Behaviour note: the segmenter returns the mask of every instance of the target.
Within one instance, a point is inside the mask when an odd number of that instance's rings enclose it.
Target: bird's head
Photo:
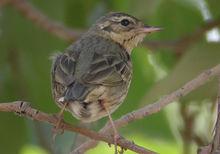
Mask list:
[[[99,34],[120,44],[129,52],[140,42],[141,42],[146,35],[146,34],[157,31],[162,30],[160,29],[161,28],[148,26],[142,23],[141,21],[134,17],[130,15],[124,13],[120,13],[114,12],[115,13],[110,13],[104,16],[97,20],[92,29],[95,30]]]

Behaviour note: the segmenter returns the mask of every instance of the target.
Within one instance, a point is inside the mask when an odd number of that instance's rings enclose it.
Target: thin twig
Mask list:
[[[201,39],[204,34],[209,30],[210,30],[215,27],[220,26],[220,18],[217,19],[208,21],[193,32],[190,33],[185,36],[178,38],[180,39],[165,41],[150,41],[144,42],[144,45],[148,47],[153,49],[162,48],[166,48],[173,49],[178,53],[180,54],[191,45]]]
[[[167,105],[185,96],[192,91],[203,85],[207,82],[213,77],[217,76],[220,72],[220,64],[219,64],[214,67],[205,71],[198,76],[192,80],[188,82],[182,87],[177,90],[166,96],[165,96],[156,102],[134,111],[123,116],[119,119],[115,121],[114,122],[115,125],[117,129],[121,127],[123,127],[127,125],[133,121],[138,120],[136,119],[141,119],[145,117],[158,112],[162,109]],[[90,140],[81,145],[77,150],[82,152],[82,153],[96,146],[98,142]],[[101,129],[100,132],[101,133],[106,133],[111,131],[111,127],[108,125],[107,125]]]
[[[8,4],[8,0],[0,0],[0,8],[7,4]]]
[[[77,39],[82,33],[82,31],[73,29],[74,28],[68,28],[63,25],[62,24],[57,22],[50,19],[33,6],[26,0],[8,0],[14,8],[29,20],[30,20],[37,25],[43,29],[56,36],[67,41],[73,41]],[[164,41],[146,41],[145,40],[144,45],[150,48],[156,49],[159,48],[167,48],[174,49],[176,52],[181,53],[185,49],[195,42],[198,41],[202,37],[204,33],[213,28],[220,25],[220,18],[217,19],[212,21],[208,21],[203,25],[195,31],[183,37],[180,37],[180,39]]]
[[[182,103],[180,107],[180,110],[181,116],[183,120],[183,127],[180,131],[181,137],[182,137],[183,145],[183,154],[189,154],[190,152],[190,145],[192,142],[194,138],[193,134],[193,130],[195,122],[194,122],[195,120],[196,112],[190,113],[188,111],[190,106],[185,105],[187,104]]]
[[[195,42],[196,42],[201,39],[204,34],[209,30],[211,30],[211,29],[220,25],[220,18],[217,19],[208,21],[203,25],[196,30],[192,33],[186,36],[181,38],[176,42],[175,47],[175,51],[179,53],[180,54],[191,45]]]
[[[199,148],[197,151],[197,154],[210,154],[212,147],[210,143],[209,145],[200,147]]]
[[[33,108],[29,105],[29,103],[21,101],[14,101],[16,102],[4,103],[0,103],[0,111],[3,112],[14,112],[19,114],[30,118],[38,121],[45,122],[49,123],[55,127],[59,120],[60,119],[56,117],[58,116],[51,115],[40,111]],[[94,132],[94,131],[83,128],[80,128],[69,124],[63,121],[60,124],[62,129],[74,132],[76,132],[91,138],[91,139],[104,141],[105,142],[109,144],[114,144],[114,141],[112,137],[111,136],[98,133]],[[122,147],[126,149],[129,149],[135,152],[145,154],[155,154],[155,152],[153,152],[143,147],[137,145],[130,141],[123,139],[119,139],[121,140],[117,140],[117,144]]]
[[[196,153],[201,154],[219,154],[220,152],[220,73],[218,76],[218,92],[217,99],[216,104],[217,102],[217,114],[216,123],[214,129],[214,137],[212,141],[208,145],[199,147],[198,152]]]
[[[62,24],[55,21],[53,21],[46,16],[34,7],[28,1],[24,0],[9,0],[10,4],[19,12],[25,17],[41,28],[58,37],[67,41],[73,41],[78,38],[81,34],[82,33],[78,30],[74,30],[66,27]]]
[[[220,152],[220,73],[219,75],[219,79],[218,86],[219,90],[217,98],[217,118],[215,128],[215,133],[214,138],[212,144],[212,153],[210,154],[219,154]]]

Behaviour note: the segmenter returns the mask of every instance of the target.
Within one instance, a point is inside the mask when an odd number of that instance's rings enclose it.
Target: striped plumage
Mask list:
[[[84,122],[89,122],[97,120],[107,115],[105,108],[107,108],[111,114],[123,101],[128,91],[132,75],[132,67],[130,57],[131,50],[143,39],[146,34],[143,30],[146,26],[144,27],[143,23],[134,17],[123,13],[112,13],[100,18],[79,40],[74,43],[63,52],[54,56],[54,62],[52,68],[52,88],[54,99],[61,108],[64,102],[68,103],[66,109],[71,112],[74,117]]]

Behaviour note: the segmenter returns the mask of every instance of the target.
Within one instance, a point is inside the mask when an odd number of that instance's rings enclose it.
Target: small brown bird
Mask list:
[[[54,62],[52,68],[52,90],[54,98],[59,107],[63,108],[64,104],[66,109],[75,117],[83,122],[90,122],[95,121],[105,116],[109,115],[111,121],[110,114],[118,108],[123,101],[127,94],[131,80],[132,74],[132,66],[130,56],[132,50],[138,43],[142,41],[146,34],[160,30],[160,28],[147,26],[143,24],[140,20],[130,15],[123,13],[110,13],[97,20],[95,24],[77,41],[67,48],[63,53],[57,54],[54,58]]]

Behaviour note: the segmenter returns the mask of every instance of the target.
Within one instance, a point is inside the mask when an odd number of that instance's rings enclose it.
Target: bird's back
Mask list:
[[[131,78],[132,71],[131,66],[130,57],[123,47],[116,43],[111,40],[102,37],[98,35],[85,35],[72,45],[66,49],[64,53],[59,55],[55,58],[53,67],[52,68],[52,76],[53,94],[55,99],[60,106],[62,106],[61,99],[64,101],[70,102],[67,109],[71,111],[76,118],[81,119],[85,121],[93,121],[98,119],[106,115],[106,112],[102,108],[99,101],[104,100],[109,104],[111,112],[115,110],[120,104],[124,99],[127,93]]]

